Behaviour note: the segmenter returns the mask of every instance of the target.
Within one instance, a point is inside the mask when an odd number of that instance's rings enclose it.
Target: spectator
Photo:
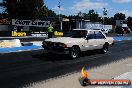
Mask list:
[[[124,29],[122,27],[122,37],[124,34]]]
[[[52,38],[53,34],[53,31],[54,29],[51,23],[50,26],[48,28],[48,38]]]

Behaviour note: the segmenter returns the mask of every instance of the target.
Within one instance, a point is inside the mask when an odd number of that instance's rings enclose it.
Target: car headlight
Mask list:
[[[46,45],[45,46],[48,44],[46,43],[48,42],[44,41],[43,40],[42,45]]]
[[[63,43],[61,43],[60,42],[59,47],[66,48],[67,48],[67,45]]]

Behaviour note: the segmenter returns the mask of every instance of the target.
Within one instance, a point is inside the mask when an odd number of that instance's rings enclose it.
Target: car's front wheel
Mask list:
[[[75,59],[79,57],[80,51],[79,47],[73,46],[70,50],[70,57],[73,59]]]

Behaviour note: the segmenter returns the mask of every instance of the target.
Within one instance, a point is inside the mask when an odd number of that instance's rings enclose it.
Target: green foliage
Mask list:
[[[82,18],[86,20],[90,20],[92,22],[100,22],[104,23],[106,25],[115,25],[116,24],[116,20],[125,20],[126,17],[125,14],[121,13],[117,13],[113,16],[115,17],[104,17],[104,20],[101,16],[100,17],[98,13],[93,10],[89,10],[89,12],[88,13],[84,13],[83,14],[82,16],[84,17],[81,17]],[[80,14],[82,14],[82,13],[82,12],[79,12],[78,15],[70,16],[68,17],[73,18],[80,18],[79,13]],[[103,21],[104,21],[105,22],[103,22]]]
[[[8,14],[4,13],[0,13],[0,19],[4,19],[8,17]]]
[[[84,19],[89,20],[93,22],[99,22],[100,21],[101,23],[101,18],[100,18],[98,13],[93,10],[89,10],[89,12],[88,13],[84,13]]]
[[[53,11],[48,9],[49,8],[45,5],[44,4],[44,0],[3,0],[3,3],[0,3],[0,7],[1,6],[5,8],[4,14],[0,14],[1,16],[1,18],[5,18],[6,16],[10,16],[7,18],[16,19],[14,18],[19,19],[42,19],[48,17],[53,18],[54,16],[57,20],[59,16]],[[89,10],[89,12],[87,13],[82,13],[81,11],[76,15],[72,15],[68,16],[70,18],[82,18],[86,20],[90,20],[92,22],[102,22],[103,24],[103,19],[98,13],[93,10]],[[106,25],[110,24],[114,25],[116,24],[116,20],[125,20],[126,17],[125,14],[121,13],[117,13],[113,16],[115,17],[108,18],[110,17],[104,17],[104,24]],[[132,21],[132,17],[128,17],[128,25],[131,29],[132,27],[131,28]],[[67,18],[67,16],[63,15],[61,13],[61,17],[65,17]]]
[[[2,2],[0,5],[5,8],[5,12],[8,13],[11,18],[22,19],[41,19],[45,17],[55,17],[56,15],[54,11],[47,9],[49,8],[44,5],[44,1],[42,0],[3,0],[3,4]]]
[[[125,20],[126,17],[125,14],[121,13],[116,13],[114,16],[114,20]]]
[[[128,27],[132,30],[132,17],[128,17],[127,19],[127,23]]]
[[[113,23],[112,16],[111,18],[107,17],[105,17],[104,20],[104,25],[112,25]]]

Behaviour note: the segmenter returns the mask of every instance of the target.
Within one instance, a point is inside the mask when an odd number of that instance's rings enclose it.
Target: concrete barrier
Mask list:
[[[19,39],[13,39],[11,40],[1,40],[0,43],[0,48],[6,48],[19,47],[21,46],[21,43]]]
[[[14,39],[10,41],[13,42],[14,42],[15,47],[20,47],[21,45],[21,43],[19,39]]]

